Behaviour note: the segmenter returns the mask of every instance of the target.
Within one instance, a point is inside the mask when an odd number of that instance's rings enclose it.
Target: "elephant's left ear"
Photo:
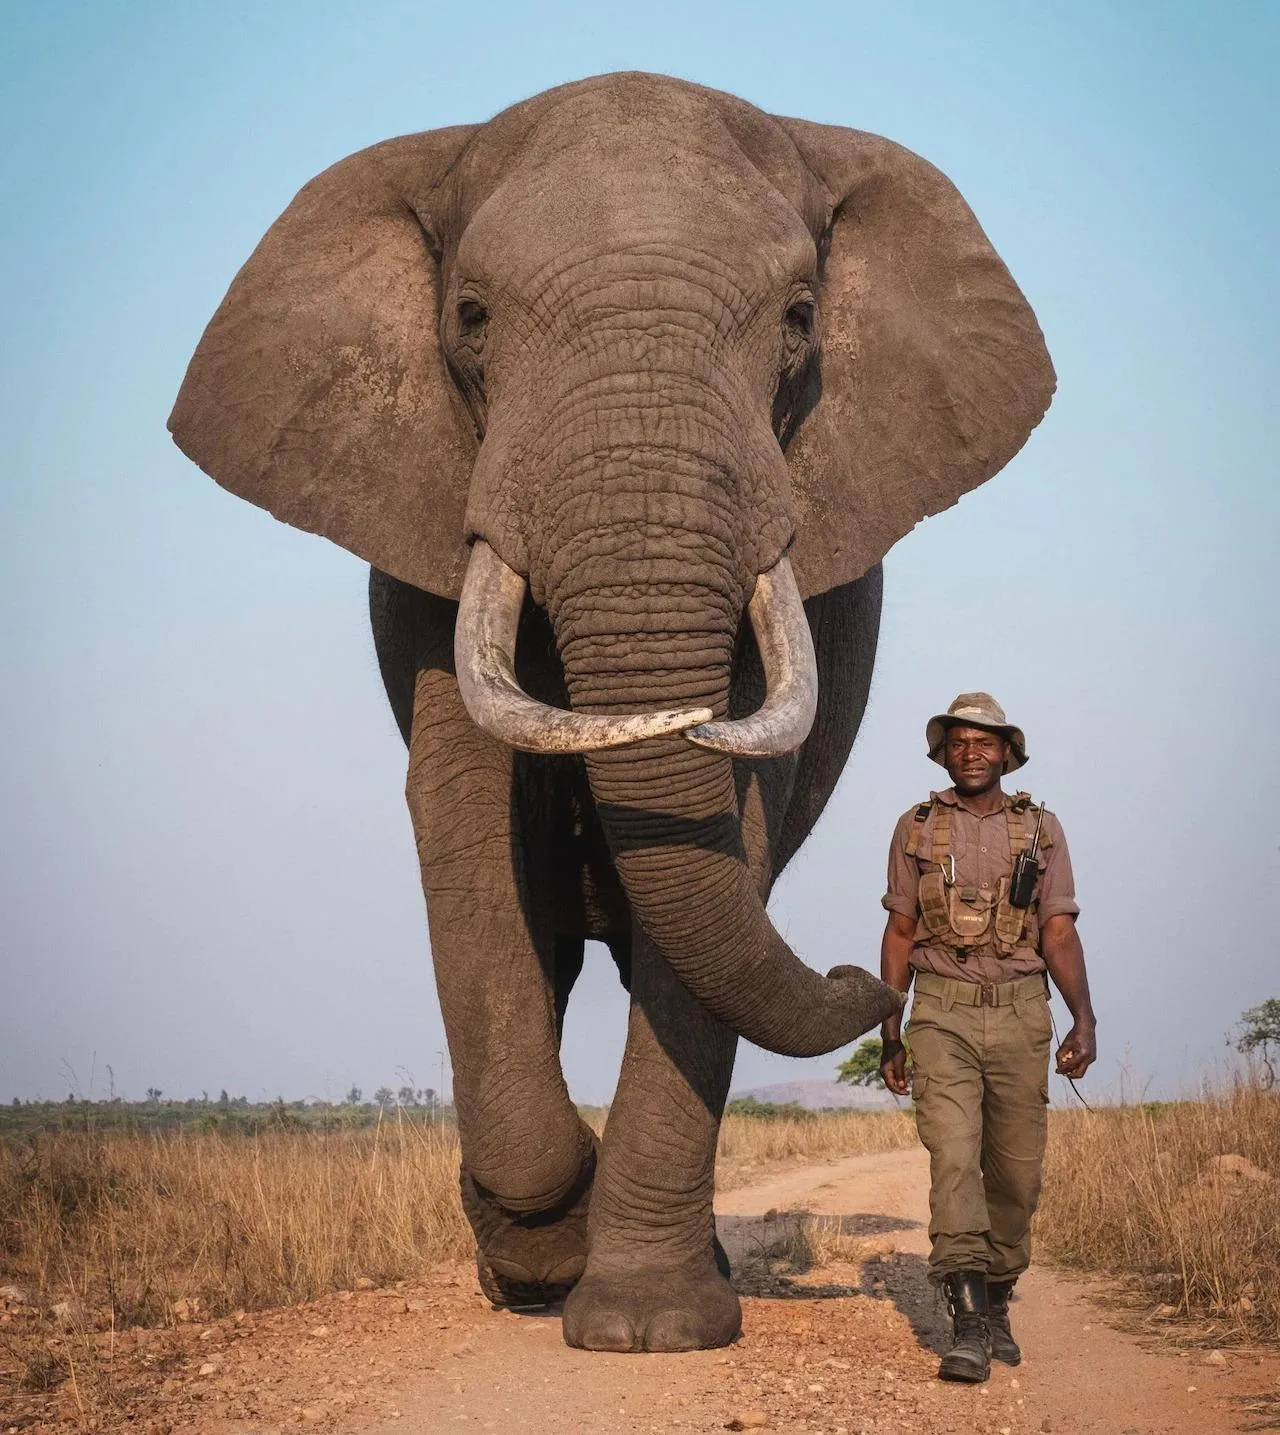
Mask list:
[[[1048,407],[1055,385],[1054,373],[1036,317],[959,193],[937,169],[901,146],[864,132],[789,119],[781,120],[811,171],[824,183],[835,210],[820,296],[822,347],[822,395],[788,448],[797,534],[791,560],[804,594],[819,592],[859,577],[919,522],[993,476],[1017,453]]]
[[[463,521],[476,440],[444,364],[438,337],[439,269],[423,217],[437,188],[476,127],[466,126],[405,136],[352,155],[311,181],[273,225],[233,282],[195,351],[168,424],[180,448],[221,485],[298,528],[320,533],[410,584],[456,598],[467,563]]]

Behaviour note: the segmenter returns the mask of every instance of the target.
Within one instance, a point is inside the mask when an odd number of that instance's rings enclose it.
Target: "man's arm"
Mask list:
[[[1073,1079],[1081,1077],[1096,1058],[1096,1020],[1091,1001],[1084,956],[1074,917],[1070,915],[1054,915],[1041,925],[1041,951],[1051,977],[1071,1012],[1074,1024],[1056,1053],[1056,1068],[1059,1073]]]
[[[912,975],[909,960],[914,943],[917,919],[896,911],[890,911],[882,940],[881,955],[881,979],[888,985],[905,994],[909,989]],[[881,1027],[882,1049],[881,1075],[888,1089],[897,1095],[907,1095],[909,1088],[906,1073],[905,1051],[901,1039],[902,1016],[900,1010],[885,1020]]]

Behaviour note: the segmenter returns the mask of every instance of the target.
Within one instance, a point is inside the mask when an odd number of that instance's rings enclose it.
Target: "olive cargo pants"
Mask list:
[[[938,1281],[957,1271],[985,1271],[991,1279],[1011,1279],[1023,1273],[1030,1260],[1030,1221],[1038,1200],[1047,1127],[1048,1061],[1052,1029],[1045,982],[1039,975],[986,987],[919,973],[908,1032],[913,1068],[912,1091],[919,1135],[931,1158],[930,1277]]]

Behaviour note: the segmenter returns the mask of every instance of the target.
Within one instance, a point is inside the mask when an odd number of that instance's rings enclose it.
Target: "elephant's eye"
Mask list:
[[[487,322],[488,314],[482,304],[470,299],[463,299],[458,305],[457,311],[459,332],[462,338],[474,338],[482,332]]]
[[[796,301],[789,305],[784,316],[784,323],[791,336],[806,342],[812,339],[815,325],[815,307],[812,301],[806,299]]]

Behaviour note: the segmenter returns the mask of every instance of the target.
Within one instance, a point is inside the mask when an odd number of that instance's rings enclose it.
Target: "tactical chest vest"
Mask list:
[[[921,918],[931,935],[963,964],[972,949],[991,945],[1000,957],[1009,957],[1023,945],[1038,950],[1038,894],[1024,910],[1009,903],[1010,878],[1001,878],[995,891],[958,884],[951,846],[951,809],[948,804],[931,800],[918,806],[906,844],[906,854],[914,859],[931,812],[933,819],[928,871],[921,875],[918,888]],[[1034,820],[1028,828],[1028,814],[1039,815],[1028,793],[1020,792],[1004,805],[1011,862],[1030,846]],[[1052,846],[1052,839],[1042,832],[1040,850]]]

